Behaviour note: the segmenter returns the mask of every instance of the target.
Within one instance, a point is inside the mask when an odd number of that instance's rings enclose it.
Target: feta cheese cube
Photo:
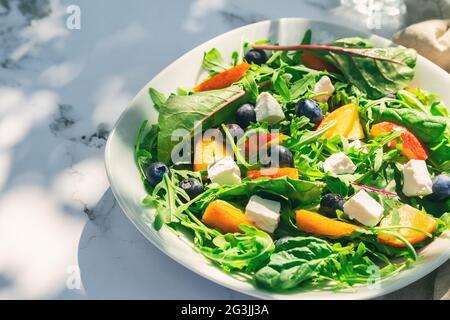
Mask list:
[[[363,153],[367,154],[368,152],[366,145],[368,145],[360,140],[354,140],[349,144],[349,148],[354,148],[355,150],[359,150]]]
[[[317,96],[313,99],[319,102],[327,102],[328,100],[335,91],[335,89],[332,83],[330,78],[327,76],[323,76],[316,84],[314,89],[313,92],[320,95]]]
[[[284,113],[280,105],[274,97],[270,93],[264,92],[258,96],[255,108],[256,114],[256,118],[257,122],[267,122],[270,124],[275,124],[286,118],[285,117]]]
[[[354,219],[364,225],[371,227],[376,226],[383,216],[384,210],[382,206],[365,191],[361,190],[347,201],[344,205],[344,212],[350,219]]]
[[[241,176],[240,169],[231,156],[226,156],[208,167],[208,177],[212,182],[220,185],[227,184],[239,184],[241,181]]]
[[[411,160],[403,167],[403,178],[404,176],[403,192],[406,196],[410,197],[417,196],[424,196],[428,195],[432,193],[432,180],[428,171],[425,160]]]
[[[328,159],[326,159],[323,165],[324,171],[332,174],[333,175],[350,174],[354,173],[357,168],[350,158],[342,152],[331,155]]]
[[[278,225],[280,220],[280,214],[281,206],[279,202],[261,198],[261,197],[255,195],[250,198],[245,210],[245,214],[248,219],[253,222],[255,226],[267,232],[272,233],[274,232]]]

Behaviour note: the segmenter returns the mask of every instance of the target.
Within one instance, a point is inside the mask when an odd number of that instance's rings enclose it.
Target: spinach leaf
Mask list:
[[[245,91],[237,87],[231,87],[226,89],[195,93],[188,96],[177,96],[173,95],[167,100],[159,114],[158,155],[158,160],[168,163],[171,159],[171,153],[173,148],[182,140],[189,136],[178,137],[179,141],[174,141],[172,136],[175,130],[183,130],[191,134],[197,126],[202,125],[204,130],[208,129],[225,121],[231,116],[240,104],[236,101],[245,96]]]
[[[322,183],[299,180],[286,177],[272,179],[270,178],[260,178],[255,180],[243,181],[240,185],[236,185],[227,187],[223,187],[213,191],[218,199],[227,198],[232,198],[242,196],[247,196],[249,197],[260,192],[269,193],[282,198],[288,199],[292,202],[294,207],[300,204],[308,204],[317,202],[320,197],[322,191],[323,185]]]
[[[269,194],[290,202],[293,208],[302,205],[314,204],[319,201],[324,185],[323,183],[293,179],[285,177],[271,179],[269,178],[261,178],[253,180],[245,179],[238,185],[227,185],[215,186],[208,189],[200,196],[192,201],[182,206],[177,210],[181,211],[188,209],[199,214],[203,212],[210,202],[219,199],[230,201],[240,201],[244,203],[253,195],[259,193]]]
[[[339,243],[331,245],[328,241],[313,237],[304,237],[300,236],[289,238],[276,247],[267,264],[256,272],[254,276],[255,283],[259,286],[273,291],[283,291],[295,288],[304,282],[309,280],[314,282],[316,289],[320,281],[324,281],[324,287],[335,288],[350,287],[355,284],[360,283],[368,284],[370,280],[378,281],[395,274],[406,266],[406,262],[395,264],[390,262],[388,258],[379,252],[379,248],[372,250],[360,241],[358,245],[350,244],[344,247]],[[368,256],[378,258],[385,266],[379,268]],[[405,254],[405,250],[395,251],[398,256]],[[374,272],[379,273],[374,276]]]
[[[416,110],[403,108],[398,109],[394,108],[390,108],[383,105],[376,105],[370,108],[372,121],[375,123],[387,121],[396,123],[405,127],[414,134],[422,141],[427,144],[434,144],[442,139],[447,129],[448,120],[442,117],[439,117],[427,115],[422,112]]]
[[[259,49],[281,51],[289,51],[308,50],[312,52],[333,65],[342,72],[348,82],[356,86],[361,90],[366,93],[369,98],[376,99],[385,96],[390,93],[396,92],[409,84],[414,77],[417,58],[416,50],[397,47],[379,48],[370,48],[368,42],[361,39],[348,41],[343,40],[338,40],[332,45],[300,45],[286,46],[264,45],[256,45],[252,46]],[[354,46],[363,46],[362,48]]]
[[[330,43],[331,46],[337,46],[347,48],[373,48],[375,47],[373,43],[368,39],[366,39],[358,37],[351,37],[347,38],[343,38],[339,39],[334,42]]]
[[[314,277],[320,273],[320,269],[324,266],[333,254],[333,250],[331,246],[327,241],[312,237],[297,237],[288,240],[277,247],[274,252],[270,257],[269,263],[255,273],[254,278],[257,285],[261,287],[273,290],[285,290],[293,288],[297,286],[301,283]]]
[[[222,56],[219,51],[215,48],[214,48],[204,54],[204,58],[201,66],[211,74],[219,73],[229,69],[230,67],[224,60]]]
[[[375,99],[385,96],[390,93],[395,92],[409,84],[414,77],[417,55],[415,51],[411,49],[397,48],[372,48],[368,49],[346,49],[358,54],[352,54],[352,52],[329,52],[323,57],[328,61],[336,66],[345,76],[348,81],[362,90],[371,98]],[[363,56],[358,55],[363,54]]]

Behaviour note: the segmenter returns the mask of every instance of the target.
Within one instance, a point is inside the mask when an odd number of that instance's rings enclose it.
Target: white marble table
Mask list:
[[[120,0],[41,0],[37,10],[24,0],[1,0],[0,8],[0,299],[101,299],[106,298],[149,299],[226,299],[249,298],[205,280],[172,261],[144,239],[122,213],[109,189],[103,163],[103,150],[109,130],[135,93],[165,66],[185,52],[212,37],[239,26],[264,19],[291,16],[298,16],[349,24],[361,29],[366,28],[359,19],[342,18],[338,9],[323,9],[330,0],[317,4],[312,0],[273,1],[261,5],[261,1],[219,0],[151,0],[131,0],[126,5]],[[66,26],[66,7],[76,3],[81,9],[81,30],[69,30]],[[10,9],[2,7],[1,3],[10,4]]]

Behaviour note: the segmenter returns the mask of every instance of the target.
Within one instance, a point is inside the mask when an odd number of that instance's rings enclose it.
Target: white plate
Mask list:
[[[350,36],[367,36],[379,46],[388,46],[391,42],[380,37],[367,35],[355,30],[332,24],[296,18],[288,18],[275,21],[266,21],[246,26],[224,34],[192,50],[166,68],[141,90],[121,116],[110,136],[106,147],[105,158],[107,172],[112,189],[122,209],[143,235],[162,251],[179,263],[202,276],[224,286],[256,297],[268,299],[364,299],[377,297],[399,289],[425,276],[450,258],[450,237],[448,233],[436,240],[420,252],[420,260],[414,267],[402,272],[374,287],[361,286],[352,291],[342,292],[302,290],[287,294],[272,293],[255,288],[251,283],[225,273],[213,266],[200,254],[196,252],[191,242],[165,228],[158,232],[153,229],[151,224],[154,214],[153,210],[143,209],[141,202],[146,194],[133,158],[134,146],[139,126],[146,118],[153,124],[159,119],[148,94],[148,87],[154,87],[168,94],[175,91],[179,87],[193,87],[204,75],[200,69],[204,52],[216,47],[226,57],[230,57],[232,52],[240,47],[243,39],[254,41],[265,39],[270,39],[281,44],[295,44],[299,42],[307,29],[312,29],[315,42],[323,42]],[[449,106],[450,104],[450,75],[423,57],[419,57],[416,76],[414,83],[425,89],[438,93]]]

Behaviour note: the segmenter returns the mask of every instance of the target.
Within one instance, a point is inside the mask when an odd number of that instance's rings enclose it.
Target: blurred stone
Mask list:
[[[404,288],[387,295],[383,298],[386,300],[432,300],[434,296],[434,282],[436,275],[435,273],[432,273]]]
[[[407,24],[412,24],[423,21],[433,19],[446,19],[450,18],[450,0],[404,0],[407,7]]]
[[[432,61],[440,66],[444,69],[450,72],[450,20],[430,20],[415,24],[410,26],[394,35],[393,40],[397,44],[416,49],[418,53]]]
[[[436,300],[450,300],[450,261],[447,261],[445,264],[438,269],[435,281],[434,298]]]
[[[0,0],[0,15],[9,13],[13,6],[17,6],[18,9],[22,15],[26,17],[30,20],[35,20],[44,18],[51,14],[52,10],[51,9],[51,5],[49,0]]]

